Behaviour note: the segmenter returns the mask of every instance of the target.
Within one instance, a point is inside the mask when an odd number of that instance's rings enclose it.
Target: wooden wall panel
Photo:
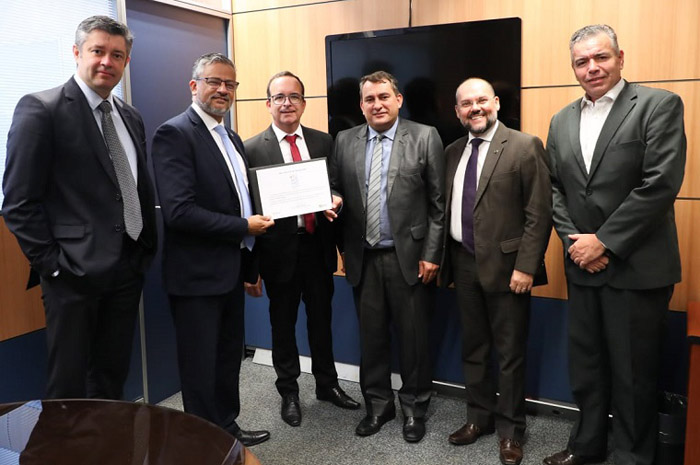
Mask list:
[[[700,3],[696,0],[669,0],[661,3],[656,0],[527,0],[413,0],[413,25],[417,26],[509,17],[520,17],[523,21],[523,87],[534,86],[572,84],[576,82],[571,72],[568,45],[569,38],[575,30],[587,24],[608,23],[617,31],[620,46],[626,53],[625,74],[628,79],[636,81],[647,80],[685,79],[700,77],[700,35],[697,30],[700,16]]]
[[[288,7],[312,5],[320,3],[328,3],[329,0],[232,0],[233,10],[234,13],[239,13],[253,11],[264,10]],[[344,2],[349,0],[340,0]]]
[[[237,112],[237,131],[241,138],[245,140],[259,133],[268,127],[272,121],[271,116],[263,100],[236,102]],[[307,103],[305,111],[301,121],[303,125],[326,132],[328,131],[327,105],[327,99],[324,97],[307,99]]]
[[[234,54],[238,71],[237,77],[241,84],[237,97],[243,99],[264,98],[269,77],[282,70],[287,69],[303,77],[307,96],[325,96],[327,92],[325,56],[325,35],[377,29],[404,27],[408,25],[408,8],[405,0],[354,0],[299,7],[270,10],[233,15],[234,41]]]
[[[36,287],[29,291],[25,290],[29,271],[29,263],[22,253],[15,238],[9,231],[0,216],[0,341],[45,327],[45,321],[40,289]]]

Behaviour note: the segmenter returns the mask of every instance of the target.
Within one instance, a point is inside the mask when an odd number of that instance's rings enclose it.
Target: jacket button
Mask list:
[[[115,196],[115,200],[117,201],[121,201],[122,199],[122,195],[121,197],[120,193],[116,193]]]
[[[589,196],[591,196],[593,192],[592,189],[587,189],[586,191],[586,195]]]
[[[123,231],[123,227],[120,225],[118,224],[114,226],[114,228],[117,233],[121,233]]]

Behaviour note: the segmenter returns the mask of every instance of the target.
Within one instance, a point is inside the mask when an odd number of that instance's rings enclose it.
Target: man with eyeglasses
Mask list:
[[[334,361],[331,330],[333,275],[337,267],[334,225],[318,213],[279,219],[256,243],[256,254],[259,259],[260,272],[269,300],[269,308],[272,331],[272,359],[277,376],[276,387],[282,397],[281,418],[291,426],[299,426],[302,419],[297,379],[301,373],[295,332],[299,303],[303,299],[307,316],[307,327],[317,399],[330,402],[344,409],[358,409],[361,405],[348,396],[339,386]],[[245,142],[251,168],[312,159],[331,156],[332,139],[328,134],[302,126],[300,121],[305,109],[304,88],[302,81],[288,70],[273,75],[267,86],[267,107],[272,117],[272,123],[266,130]],[[258,296],[262,293],[260,280],[257,285],[248,288],[249,295]]]
[[[77,28],[73,53],[77,65],[75,75],[61,86],[22,97],[16,107],[7,142],[7,162],[3,185],[5,195],[3,209],[4,220],[30,262],[32,271],[28,287],[41,283],[45,311],[48,355],[47,398],[97,398],[120,399],[129,368],[133,336],[143,284],[143,275],[155,253],[157,244],[154,193],[147,167],[144,128],[140,112],[113,94],[130,59],[133,37],[127,26],[107,16],[93,16],[82,21]]]
[[[499,437],[499,458],[504,465],[518,465],[523,458],[522,443],[525,431],[525,361],[531,288],[547,282],[543,259],[551,231],[551,187],[545,151],[541,139],[509,128],[497,120],[500,102],[489,82],[478,78],[470,78],[461,83],[456,92],[456,115],[468,133],[446,148],[446,211],[445,246],[439,281],[444,287],[454,282],[462,325],[462,357],[468,407],[466,424],[449,436],[449,442],[456,445],[471,445],[481,436],[497,432]],[[496,381],[491,371],[491,349],[497,352],[498,376]]]
[[[268,431],[243,431],[235,421],[240,411],[239,375],[244,344],[244,281],[255,283],[257,274],[249,264],[255,236],[261,235],[275,223],[267,217],[253,214],[248,188],[247,162],[243,145],[237,134],[223,125],[224,117],[231,107],[237,86],[235,65],[221,53],[209,53],[195,60],[190,85],[192,105],[184,112],[161,125],[156,131],[152,146],[154,170],[164,223],[163,276],[175,325],[184,410],[199,416],[227,430],[248,447],[269,439]]]

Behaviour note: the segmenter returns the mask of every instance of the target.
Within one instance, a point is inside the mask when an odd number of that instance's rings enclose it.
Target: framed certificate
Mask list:
[[[332,200],[326,158],[316,158],[311,160],[252,168],[249,170],[250,174],[249,180],[251,196],[254,204],[255,212],[276,219],[317,212],[332,208]]]

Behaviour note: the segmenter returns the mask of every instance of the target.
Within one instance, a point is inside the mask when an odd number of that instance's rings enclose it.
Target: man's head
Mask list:
[[[304,86],[300,78],[288,71],[283,71],[276,74],[269,80],[267,88],[267,100],[266,104],[276,126],[280,129],[289,134],[293,133],[299,126],[301,117],[304,112],[306,103],[304,97]]]
[[[462,125],[473,135],[477,136],[486,133],[496,122],[500,108],[500,102],[491,84],[485,80],[478,78],[469,78],[461,83],[456,92],[456,103],[455,108],[456,114]]]
[[[398,84],[396,78],[390,74],[384,71],[378,71],[362,77],[360,81],[360,106],[369,126],[378,132],[383,132],[391,128],[397,119],[399,111],[403,102],[403,97],[398,89]]]
[[[192,78],[189,84],[191,90],[193,102],[208,114],[218,121],[222,120],[224,115],[228,112],[233,102],[233,96],[237,87],[235,64],[227,57],[220,53],[209,53],[199,57],[194,64],[192,72]]]
[[[90,88],[103,98],[107,98],[112,90],[119,82],[130,59],[130,53],[133,43],[133,37],[126,25],[107,16],[92,16],[82,21],[77,27],[73,49],[73,53],[77,66],[76,73]]]
[[[614,30],[610,26],[598,24],[586,26],[573,33],[569,43],[571,58],[571,62],[576,78],[590,100],[594,101],[603,96],[620,81],[624,62],[624,52],[620,50]]]

